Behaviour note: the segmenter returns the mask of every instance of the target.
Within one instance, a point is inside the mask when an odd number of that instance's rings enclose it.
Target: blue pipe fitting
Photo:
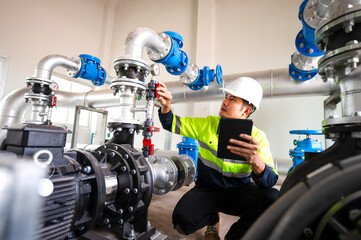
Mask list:
[[[182,137],[182,142],[181,142],[177,144],[177,148],[179,149],[179,155],[184,154],[190,156],[194,162],[197,170],[197,166],[198,152],[199,146],[198,142],[194,139],[186,137]],[[196,176],[197,178],[197,174],[196,172]]]
[[[165,33],[170,36],[172,41],[172,45],[171,50],[170,50],[168,55],[163,59],[155,62],[165,65],[166,69],[170,74],[175,75],[179,75],[184,72],[187,68],[189,63],[189,60],[187,54],[183,51],[179,49],[182,48],[183,44],[183,40],[182,36],[177,33],[169,31],[167,31],[163,33]]]
[[[302,23],[303,27],[302,29],[297,35],[295,42],[297,50],[302,54],[306,56],[315,57],[321,56],[325,54],[325,52],[320,52],[315,42],[315,29],[312,28],[308,26],[304,20],[303,16],[303,12],[308,0],[305,0],[300,6],[298,15],[299,19]]]
[[[211,82],[213,82],[215,78],[217,82],[220,85],[222,85],[223,81],[223,73],[222,69],[220,65],[217,65],[216,70],[216,71],[213,69],[211,69],[207,66],[206,65],[203,69],[199,70],[198,78],[192,83],[191,84],[187,84],[190,89],[195,90],[200,90],[205,86],[209,86]]]
[[[296,48],[299,53],[305,56],[310,57],[318,57],[323,55],[326,53],[323,51],[321,52],[318,48],[315,42],[315,30],[306,24],[303,17],[303,13],[308,0],[304,0],[299,8],[298,17],[302,23],[303,27],[301,31],[297,35],[295,41]],[[303,71],[297,68],[291,63],[289,66],[289,74],[294,80],[301,81],[306,81],[311,79],[318,73],[318,69],[307,71]],[[292,63],[292,56],[291,61]]]
[[[320,152],[325,151],[323,150],[321,141],[311,139],[309,136],[312,135],[322,135],[322,131],[320,130],[293,130],[288,133],[292,134],[305,135],[308,137],[306,139],[300,140],[294,140],[293,144],[297,147],[289,151],[290,157],[291,157],[293,162],[293,166],[288,171],[287,175],[293,170],[300,164],[304,161],[305,157],[305,152]]]
[[[101,61],[96,57],[90,55],[84,54],[82,54],[78,56],[81,58],[82,64],[81,68],[79,72],[74,78],[78,78],[78,77],[92,81],[93,85],[97,86],[101,86],[105,82],[106,78],[106,72],[103,67],[100,66]]]
[[[289,76],[290,76],[297,81],[306,81],[312,79],[318,73],[318,69],[308,71],[304,71],[300,70],[293,65],[293,63],[292,62],[289,66]]]

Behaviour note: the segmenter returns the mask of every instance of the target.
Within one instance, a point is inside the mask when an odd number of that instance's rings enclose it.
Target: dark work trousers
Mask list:
[[[257,219],[278,197],[278,190],[271,188],[266,189],[258,187],[255,183],[247,183],[239,187],[227,190],[218,190],[196,186],[181,197],[173,212],[172,220],[175,228],[182,233],[186,235],[190,234],[208,225],[214,225],[219,221],[218,212],[222,212],[229,215],[240,216],[240,219],[232,225],[226,235],[227,240],[240,239]]]

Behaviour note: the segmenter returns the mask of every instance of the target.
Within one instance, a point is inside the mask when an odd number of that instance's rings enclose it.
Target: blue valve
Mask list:
[[[289,151],[290,157],[292,157],[293,165],[289,170],[287,175],[293,170],[300,164],[304,161],[305,157],[305,152],[322,152],[323,150],[321,141],[311,139],[309,135],[321,135],[323,134],[321,130],[293,130],[288,133],[293,134],[302,135],[306,135],[306,139],[300,140],[294,140],[293,144],[297,147]]]
[[[81,68],[79,72],[74,78],[78,78],[78,77],[92,81],[93,85],[98,86],[102,85],[105,82],[106,78],[106,72],[103,67],[100,66],[101,61],[96,57],[90,55],[84,54],[82,54],[78,56],[81,58],[82,64]]]
[[[166,69],[170,74],[175,75],[179,75],[184,72],[187,68],[189,63],[189,60],[187,54],[183,51],[179,49],[182,48],[183,44],[183,39],[181,35],[177,33],[169,31],[167,31],[163,33],[165,33],[171,37],[172,43],[172,47],[168,55],[163,59],[155,62],[164,64],[166,68]]]
[[[223,81],[223,73],[222,69],[220,65],[217,65],[216,70],[216,71],[213,69],[211,69],[207,66],[206,66],[201,70],[199,72],[198,77],[193,83],[189,84],[188,85],[189,88],[193,90],[200,90],[205,86],[209,86],[211,82],[213,82],[215,78],[217,82],[220,85],[222,85]]]
[[[194,162],[197,170],[197,166],[198,152],[199,146],[198,142],[194,139],[186,137],[182,137],[182,142],[181,142],[177,144],[177,148],[179,149],[179,153],[180,155],[183,154],[190,156]],[[197,174],[196,172],[196,176],[197,178]]]
[[[218,84],[221,85],[223,84],[223,71],[221,65],[217,65],[216,68],[216,79]]]

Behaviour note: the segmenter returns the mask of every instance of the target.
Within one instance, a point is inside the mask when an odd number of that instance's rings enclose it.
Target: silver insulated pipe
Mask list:
[[[52,75],[53,70],[57,67],[62,67],[70,71],[70,72],[74,72],[74,76],[80,70],[81,66],[81,59],[78,57],[70,58],[60,55],[55,54],[53,55],[49,55],[41,59],[38,64],[33,78],[42,79],[40,80],[50,81],[50,79]]]
[[[323,82],[317,74],[312,80],[305,82],[300,82],[291,80],[288,74],[288,68],[279,69],[255,72],[234,74],[224,76],[226,87],[229,82],[241,76],[248,76],[254,78],[262,85],[264,92],[264,98],[299,96],[320,95],[328,96],[339,87],[332,81]],[[119,97],[114,96],[111,89],[92,91],[82,93],[73,93],[61,91],[55,91],[58,98],[58,107],[64,107],[73,108],[78,105],[96,108],[103,108],[119,106]],[[0,124],[2,127],[13,124],[20,123],[26,110],[30,107],[29,104],[26,104],[23,97],[29,90],[29,88],[23,88],[11,92],[0,101]],[[178,81],[167,82],[168,89],[173,93],[173,103],[190,102],[215,101],[223,98],[223,93],[219,90],[220,86],[216,85],[211,85],[207,90],[193,91],[183,84]],[[5,138],[6,131],[0,131],[0,140]]]

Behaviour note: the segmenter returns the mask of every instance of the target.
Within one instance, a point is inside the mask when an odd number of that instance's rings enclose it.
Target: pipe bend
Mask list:
[[[26,111],[30,106],[30,104],[27,104],[24,99],[24,94],[28,92],[29,92],[29,88],[25,87],[25,88],[16,89],[5,96],[0,102],[0,145],[5,138],[7,132],[3,127],[9,126],[13,124],[19,124],[23,118],[24,115]]]
[[[143,59],[143,49],[146,48],[153,51],[153,52],[166,54],[164,56],[168,54],[170,49],[166,49],[166,44],[171,45],[171,41],[169,37],[169,43],[165,44],[166,38],[163,39],[159,34],[148,28],[144,27],[139,27],[130,32],[127,37],[125,44],[123,48],[124,56],[125,57],[133,59]]]
[[[53,71],[56,67],[64,67],[64,68],[73,72],[77,72],[80,70],[81,66],[81,60],[76,60],[77,58],[72,59],[65,56],[60,55],[56,54],[52,54],[54,55],[50,55],[46,56],[40,60],[35,71],[35,78],[46,79],[50,79]]]

